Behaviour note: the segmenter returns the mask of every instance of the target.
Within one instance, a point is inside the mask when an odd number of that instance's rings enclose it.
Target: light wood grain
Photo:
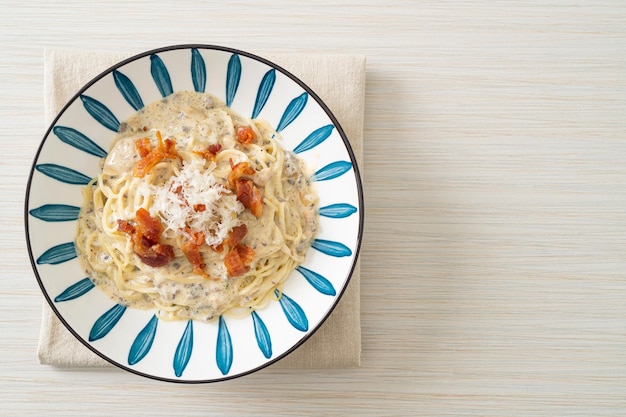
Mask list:
[[[0,311],[0,415],[238,415],[620,416],[626,408],[626,3],[614,0],[343,1],[333,5],[325,1],[192,2],[52,1],[12,2],[0,0],[0,112],[3,144],[0,163],[2,281]],[[137,50],[188,42],[219,44],[253,51],[352,52],[368,55],[364,154],[367,227],[361,254],[362,360],[361,368],[309,371],[267,369],[255,375],[207,387],[157,383],[117,371],[61,370],[37,365],[35,354],[42,299],[30,268],[24,243],[22,202],[30,163],[44,130],[42,88],[43,48],[47,46]]]

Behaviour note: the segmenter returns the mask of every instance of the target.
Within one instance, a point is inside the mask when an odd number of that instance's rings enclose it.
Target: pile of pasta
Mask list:
[[[101,173],[84,189],[84,200],[79,217],[76,244],[81,264],[93,282],[114,300],[130,307],[156,310],[160,318],[171,320],[188,319],[210,321],[220,314],[246,314],[280,295],[284,281],[297,265],[302,262],[317,231],[317,196],[306,166],[296,155],[281,148],[279,135],[265,121],[248,119],[239,115],[214,96],[206,93],[178,92],[164,99],[148,105],[122,124],[102,165]]]

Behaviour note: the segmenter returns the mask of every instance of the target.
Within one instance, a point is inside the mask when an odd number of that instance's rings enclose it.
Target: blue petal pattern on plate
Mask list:
[[[139,93],[134,85],[130,79],[125,75],[118,70],[114,70],[113,75],[115,83],[118,89],[127,102],[137,111],[144,107],[144,104]]]
[[[55,222],[72,221],[77,219],[80,211],[80,207],[73,206],[62,204],[47,204],[40,207],[30,210],[29,214],[41,220],[49,222]]]
[[[162,97],[166,97],[173,93],[173,89],[171,79],[168,71],[165,65],[159,56],[155,54],[150,56],[151,64],[151,74],[156,85]]]
[[[218,333],[216,347],[216,359],[217,365],[223,375],[228,374],[233,361],[233,350],[231,338],[225,321],[221,315],[219,321]]]
[[[272,355],[272,346],[271,337],[264,323],[256,311],[252,311],[251,315],[253,320],[254,330],[258,346],[262,352],[265,357],[269,359]]]
[[[107,152],[89,138],[77,130],[69,127],[61,126],[55,126],[53,129],[53,133],[62,141],[72,146],[89,154],[102,158],[107,156]]]
[[[53,247],[44,252],[36,261],[37,264],[44,264],[57,265],[75,258],[77,257],[75,246],[73,242],[68,242]]]
[[[339,203],[319,208],[319,215],[332,218],[344,218],[348,217],[356,212],[357,208],[349,204],[345,203]]]
[[[323,294],[333,296],[337,294],[331,282],[324,277],[318,273],[304,267],[299,266],[295,269],[301,273],[310,284],[318,291]]]
[[[87,87],[79,92],[76,107],[83,107],[96,122],[114,132],[119,130],[120,123],[116,115],[128,117],[129,106],[109,107],[103,103],[123,103],[108,99],[108,94],[120,94],[134,111],[145,107],[140,92],[155,86],[163,98],[175,92],[174,85],[192,83],[195,91],[205,92],[214,53],[227,54],[217,60],[221,65],[228,59],[226,71],[217,70],[225,89],[226,105],[240,104],[234,98],[242,96],[241,104],[255,98],[250,118],[257,118],[265,111],[281,115],[276,131],[281,132],[300,118],[310,127],[309,131],[298,131],[300,123],[296,123],[282,135],[299,144],[292,151],[301,154],[326,143],[333,154],[334,147],[342,148],[348,142],[342,131],[334,123],[333,117],[318,116],[317,98],[308,105],[310,90],[306,87],[283,108],[275,108],[285,102],[283,86],[294,78],[277,67],[267,66],[260,71],[253,59],[242,62],[241,58],[245,53],[227,49],[218,51],[194,46],[184,47],[183,55],[168,55],[168,50],[149,51],[138,58],[147,64],[145,76],[133,75],[134,81],[124,74],[124,63],[101,77],[112,76],[117,89],[109,93]],[[120,331],[110,334],[125,313],[126,307],[117,303],[98,318],[88,334],[89,343],[109,336],[105,343],[129,343],[128,357],[114,358],[114,363],[136,365],[149,354],[172,359],[164,362],[163,369],[148,375],[168,380],[173,372],[180,382],[194,350],[201,348],[194,345],[194,321],[189,320],[181,335],[178,325],[172,331],[169,323],[160,323],[155,314],[145,324],[139,323],[136,328],[143,326],[137,335],[129,335],[129,340],[118,339]],[[243,356],[233,352],[249,348],[235,346],[240,330],[253,331],[258,348],[266,360],[285,352],[273,352],[272,334],[278,321],[285,323],[281,313],[253,311],[251,315],[252,327],[228,326],[227,318],[219,317],[217,335],[213,335],[216,349],[215,358],[218,370],[214,368],[205,374],[208,380],[222,379],[219,374],[233,378],[232,366]],[[30,224],[29,238],[31,242],[44,226],[59,222],[76,221],[81,208],[64,203],[63,194],[59,194],[60,201],[52,200],[28,211],[29,217],[41,220]],[[65,184],[86,185],[93,179],[69,167],[71,159],[65,157],[63,148],[57,148],[56,154],[62,156],[41,159],[49,163],[34,164],[34,170]],[[95,141],[76,129],[72,117],[63,119],[65,126],[53,126],[51,132],[62,142],[86,154],[102,158],[108,155]],[[323,277],[312,264],[308,269],[301,265],[296,269],[308,284],[321,294],[335,298],[339,292],[343,272],[337,277],[334,271]],[[310,306],[306,305],[306,310],[293,298],[275,291],[282,312],[292,327],[302,332],[308,332],[311,325],[307,316]],[[67,262],[78,256],[73,241],[51,247],[36,259],[37,265],[57,265],[66,263],[72,269],[74,264]],[[328,204],[319,209],[320,218],[343,219],[359,212],[360,193],[358,199],[347,195],[344,200],[334,204]],[[355,168],[345,155],[330,159],[331,163],[318,170],[310,179],[318,181],[332,181]],[[78,276],[65,283],[68,287],[54,298],[55,304],[76,299],[90,292],[95,287],[91,279]],[[311,247],[324,255],[339,258],[353,255],[353,250],[339,241],[315,239]],[[174,352],[162,348],[156,340],[157,327],[163,337],[180,338]],[[179,71],[180,66],[168,68],[165,62],[177,61],[190,64],[185,71]],[[37,177],[39,193],[50,184]],[[241,86],[249,86],[259,82],[257,91],[244,91]],[[52,276],[56,279],[65,274],[65,270],[58,270]],[[47,281],[37,274],[37,278],[44,289]],[[355,171],[355,188],[360,185]],[[196,332],[205,332],[205,327],[197,327]],[[204,338],[203,334],[196,337],[195,343]],[[260,81],[256,78],[258,74],[264,74]],[[310,158],[310,154],[303,154],[304,159]],[[280,84],[276,79],[280,73]],[[344,155],[341,149],[337,155]]]
[[[55,164],[39,164],[34,168],[38,171],[52,178],[65,183],[71,184],[84,185],[88,184],[91,180],[91,178],[75,170]]]
[[[193,323],[190,319],[187,324],[184,332],[177,346],[174,356],[173,366],[175,373],[176,377],[181,377],[190,359],[192,353],[193,347]]]
[[[347,246],[339,242],[332,241],[319,239],[315,239],[312,243],[311,246],[321,252],[326,254],[330,256],[339,257],[344,257],[349,256],[353,253]]]
[[[205,92],[206,80],[206,67],[205,62],[202,56],[197,48],[192,48],[191,72],[192,80],[194,86],[194,90],[198,92]]]
[[[319,170],[314,174],[314,179],[318,181],[322,181],[329,180],[336,178],[344,174],[349,171],[352,167],[352,163],[347,161],[337,161],[327,165]]]
[[[289,297],[284,293],[280,294],[276,289],[275,293],[277,297],[280,296],[279,302],[286,317],[291,325],[296,329],[304,332],[308,330],[308,320],[305,313],[298,303]]]
[[[280,121],[276,129],[277,132],[280,132],[295,120],[301,113],[305,107],[308,99],[308,95],[306,92],[295,98],[290,102],[282,116]]]
[[[80,96],[84,107],[91,116],[97,121],[105,127],[114,132],[118,131],[120,123],[113,113],[103,104],[99,101],[95,99],[85,95]]]
[[[130,349],[128,359],[129,365],[134,365],[143,359],[151,349],[156,333],[158,322],[156,315],[154,315],[143,329],[139,333],[135,339]]]
[[[298,145],[294,148],[293,152],[297,154],[313,148],[317,146],[326,140],[332,133],[334,126],[332,125],[327,125],[317,129],[310,134]]]
[[[55,302],[62,302],[72,300],[77,298],[85,294],[95,287],[94,283],[90,279],[86,277],[65,289],[65,290],[54,299]]]
[[[255,101],[255,103],[251,117],[253,119],[257,118],[269,98],[275,83],[276,77],[275,69],[270,69],[264,76],[259,87]]]
[[[231,106],[237,91],[239,84],[241,76],[241,71],[242,71],[240,59],[237,54],[233,54],[230,59],[228,65],[227,75],[226,82],[226,105]]]
[[[95,341],[100,339],[106,336],[115,326],[121,318],[126,310],[126,306],[119,304],[117,304],[97,319],[92,328],[89,335],[89,341]]]

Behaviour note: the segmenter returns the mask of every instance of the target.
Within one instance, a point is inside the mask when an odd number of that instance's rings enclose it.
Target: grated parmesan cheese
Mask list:
[[[186,162],[178,175],[173,176],[161,187],[152,186],[152,193],[155,198],[150,209],[151,215],[160,217],[167,231],[171,230],[177,233],[184,232],[188,226],[192,232],[204,232],[206,243],[211,246],[220,244],[227,236],[234,226],[239,225],[238,215],[244,210],[243,206],[229,190],[220,184],[212,173],[215,166],[213,162],[205,169],[203,160],[195,158]],[[205,209],[201,211],[194,209],[199,205],[203,205]]]

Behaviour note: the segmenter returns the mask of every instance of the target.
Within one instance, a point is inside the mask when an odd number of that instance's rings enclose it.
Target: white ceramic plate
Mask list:
[[[92,351],[113,364],[134,373],[161,380],[181,382],[212,382],[249,374],[279,360],[302,344],[327,318],[343,294],[354,268],[360,245],[363,223],[363,195],[357,164],[344,132],[327,107],[313,91],[293,75],[267,60],[243,51],[209,45],[181,45],[145,52],[109,68],[86,85],[69,101],[47,131],[36,154],[27,187],[25,209],[26,238],[33,268],[43,294],[56,314],[73,335]],[[171,322],[158,320],[152,311],[135,310],[116,304],[95,287],[79,266],[74,245],[77,215],[82,201],[81,189],[99,170],[99,161],[106,153],[119,124],[143,106],[179,90],[194,90],[214,94],[243,116],[264,118],[281,133],[284,148],[295,151],[314,169],[320,200],[320,230],[305,261],[286,281],[283,298],[241,320],[223,316],[211,323],[192,321]]]

